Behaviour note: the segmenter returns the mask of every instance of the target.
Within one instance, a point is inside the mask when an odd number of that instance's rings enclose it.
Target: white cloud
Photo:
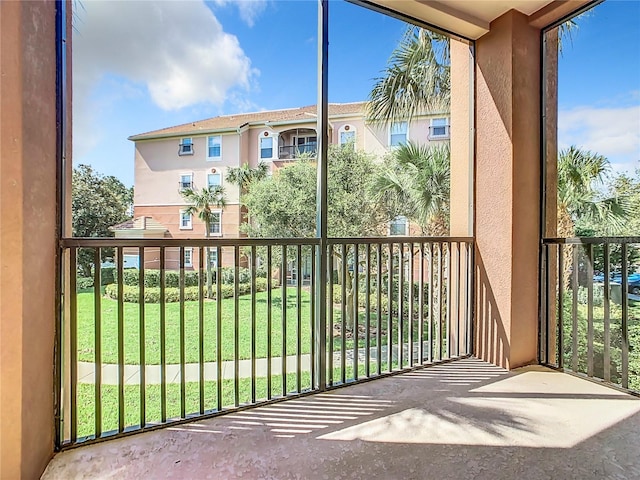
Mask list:
[[[611,161],[615,170],[626,170],[631,165],[637,165],[640,158],[640,105],[615,108],[581,107],[559,111],[558,126],[558,140],[560,149],[573,145],[586,149],[605,156]]]
[[[256,19],[266,8],[267,4],[267,0],[214,0],[214,4],[221,6],[233,5],[237,6],[241,18],[249,27],[253,27]]]
[[[129,1],[86,1],[80,10],[73,41],[73,49],[75,99],[85,102],[91,89],[105,73],[115,74],[146,86],[153,102],[164,110],[173,110],[204,102],[219,106],[223,104],[229,91],[235,88],[248,90],[255,72],[235,36],[224,32],[222,26],[207,6],[201,1],[161,2]]]

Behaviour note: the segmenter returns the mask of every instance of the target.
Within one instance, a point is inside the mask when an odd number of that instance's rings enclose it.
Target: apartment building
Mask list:
[[[227,205],[214,211],[214,220],[210,227],[210,237],[238,238],[243,236],[240,228],[243,218],[240,196],[240,188],[225,181],[227,169],[248,163],[252,168],[265,161],[272,173],[296,160],[301,154],[315,155],[317,143],[316,105],[296,108],[221,116],[135,135],[128,138],[135,143],[135,174],[134,221],[113,227],[117,237],[138,238],[163,236],[167,238],[205,238],[205,227],[202,221],[186,212],[187,205],[180,192],[186,188],[200,189],[213,185],[223,185]],[[378,125],[367,121],[365,113],[366,102],[329,103],[330,143],[341,144],[354,141],[356,147],[381,158],[395,145],[411,141],[420,143],[447,140],[449,136],[449,115],[423,115],[410,122],[397,122],[387,126]],[[409,233],[409,226],[404,218],[392,220],[389,230],[390,234],[400,235]],[[184,252],[186,269],[199,265],[198,252],[189,249]],[[179,268],[179,256],[168,251],[166,257],[167,268]],[[145,260],[146,266],[153,267],[157,260],[155,255]],[[218,259],[212,254],[211,263],[216,264]],[[223,264],[228,264],[227,258],[222,258]]]

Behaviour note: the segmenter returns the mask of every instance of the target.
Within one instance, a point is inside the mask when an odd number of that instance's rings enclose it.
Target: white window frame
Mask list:
[[[219,178],[219,184],[218,182],[217,186],[222,186],[222,184],[223,178],[221,173],[215,172],[217,173],[208,173],[207,176],[207,186],[209,189],[212,185],[213,186],[210,181],[210,177],[214,176],[218,176]]]
[[[219,225],[218,232],[211,232],[211,227],[215,224],[211,223],[210,222],[209,229],[209,236],[212,237],[220,237],[223,235],[222,230],[222,210],[212,210],[211,212],[214,216],[215,214],[219,215],[219,222],[216,224]]]
[[[408,234],[409,226],[409,222],[407,217],[402,215],[399,215],[393,219],[389,222],[388,233],[389,236],[407,236]],[[404,232],[402,233],[393,233],[392,231],[393,225],[399,223],[398,220],[402,220],[403,221],[405,225]]]
[[[222,135],[211,135],[207,137],[207,161],[220,161],[222,158]],[[210,144],[210,139],[219,139],[217,144],[219,147],[219,155],[215,155],[211,156],[210,153],[210,149],[215,148],[216,142],[212,147]]]
[[[184,250],[184,267],[193,267],[193,248],[186,247]],[[187,258],[188,256],[188,260],[187,262]]]
[[[435,140],[450,139],[450,121],[448,117],[435,117],[430,119],[429,133],[428,140]],[[434,128],[440,128],[445,127],[445,133],[441,135],[434,135]],[[443,125],[434,125],[434,121],[438,121],[439,120],[444,120],[445,124]]]
[[[193,139],[192,137],[183,137],[180,141],[178,153],[179,156],[183,156],[192,155],[194,154]],[[184,147],[189,147],[188,150],[183,150],[186,148]]]
[[[184,191],[188,188],[194,189],[194,177],[193,172],[185,172],[180,174],[179,179],[179,186],[180,191]],[[183,177],[188,177],[186,176],[190,177],[190,185],[191,186],[187,187],[184,186]]]
[[[179,222],[180,230],[192,230],[193,228],[192,214],[187,213],[186,209],[181,209],[180,212],[180,220]],[[183,226],[183,222],[185,215],[188,215],[188,224]]]
[[[218,252],[216,248],[210,248],[209,251],[207,260],[212,268],[217,268],[218,260]],[[215,260],[212,261],[212,257],[215,257]],[[206,249],[205,251],[205,256],[206,254]]]
[[[409,142],[409,121],[400,121],[398,122],[392,122],[389,126],[388,145],[392,148],[397,148],[400,144]],[[394,125],[402,124],[406,125],[404,133],[405,137],[405,141],[399,143],[395,145],[392,144],[392,139],[393,135],[401,135],[398,133],[393,133],[394,129]]]
[[[357,140],[357,130],[353,125],[349,124],[345,124],[340,127],[338,131],[338,144],[340,145],[344,145],[348,143],[349,142],[343,142],[342,138],[342,134],[344,133],[348,133],[353,135],[353,141],[354,145]]]
[[[261,160],[273,160],[275,151],[278,147],[277,142],[277,138],[268,131],[264,131],[260,133],[258,140],[258,158]],[[262,143],[263,139],[268,139],[269,137],[271,140],[271,157],[262,157]]]

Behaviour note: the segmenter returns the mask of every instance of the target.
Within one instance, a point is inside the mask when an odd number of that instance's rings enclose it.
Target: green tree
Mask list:
[[[417,114],[427,112],[448,112],[450,103],[450,58],[448,37],[422,28],[410,26],[406,31],[398,45],[393,51],[381,76],[377,78],[369,95],[368,110],[368,117],[374,121],[386,124],[396,120],[410,120]]]
[[[133,198],[133,189],[127,187],[114,176],[105,176],[95,171],[90,165],[80,165],[73,170],[72,183],[72,234],[76,237],[110,237],[114,234],[109,228],[131,218],[130,212]],[[91,276],[94,259],[94,251],[90,249],[81,249],[78,253],[78,264],[84,277]],[[113,256],[113,249],[103,248],[101,252],[102,260]]]
[[[599,235],[616,235],[623,226],[628,214],[628,209],[623,199],[615,196],[607,197],[603,195],[603,189],[610,171],[610,163],[604,156],[572,146],[559,152],[558,160],[557,199],[558,233],[559,237],[571,237],[575,235],[576,226],[593,225],[599,225]]]
[[[421,145],[411,142],[398,146],[387,158],[379,174],[372,185],[372,195],[389,214],[390,219],[401,214],[420,226],[423,234],[441,236],[448,234],[450,193],[450,152],[448,144],[436,145]]]
[[[250,236],[267,237],[313,237],[316,230],[316,200],[317,168],[314,160],[302,158],[276,172],[271,176],[252,185],[245,198],[253,223],[245,226]],[[330,146],[328,160],[328,235],[332,237],[353,237],[378,235],[383,232],[387,219],[370,195],[372,183],[376,177],[378,166],[369,155],[355,149]],[[354,278],[351,271],[347,268],[347,278],[340,281],[346,288],[348,324],[352,325],[354,316],[353,305]],[[334,251],[334,259],[341,265],[345,262],[355,262],[351,246],[344,259],[339,251]]]
[[[186,213],[197,216],[205,225],[205,238],[209,239],[211,226],[214,214],[211,208],[223,208],[226,204],[223,186],[210,186],[199,191],[189,188],[182,190],[181,194],[185,201],[189,204]],[[210,258],[210,247],[206,247],[207,260],[206,258],[207,270],[206,281],[208,298],[213,298],[211,262]]]
[[[241,190],[241,196],[248,191],[249,188],[252,183],[262,180],[267,176],[269,169],[268,165],[264,162],[259,162],[256,168],[250,167],[248,163],[244,163],[242,166],[236,167],[230,167],[227,169],[226,180],[230,183],[239,186]]]

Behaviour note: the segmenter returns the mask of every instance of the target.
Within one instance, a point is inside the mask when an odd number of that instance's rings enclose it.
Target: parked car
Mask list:
[[[640,295],[640,273],[632,273],[634,274],[629,274],[627,278],[628,282],[628,293],[636,295]],[[612,273],[610,276],[610,282],[620,284],[622,283],[622,275],[619,273]],[[600,274],[593,277],[594,282],[603,283],[604,281],[604,274]]]

